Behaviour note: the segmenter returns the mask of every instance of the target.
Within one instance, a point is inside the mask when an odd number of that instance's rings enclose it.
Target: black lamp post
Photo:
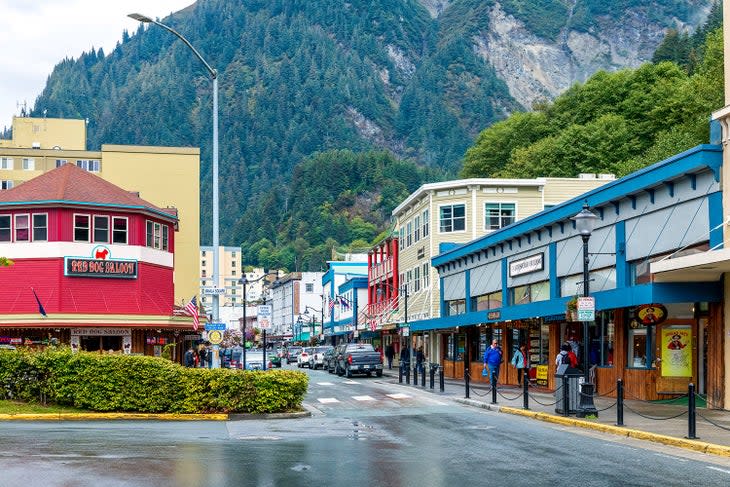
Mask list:
[[[579,417],[585,417],[589,415],[597,416],[598,412],[595,407],[593,400],[594,385],[590,382],[589,365],[589,349],[590,345],[589,334],[589,321],[583,320],[583,355],[582,360],[584,372],[584,382],[581,391],[580,400],[576,415]],[[588,205],[584,204],[583,209],[571,219],[575,222],[577,231],[580,233],[583,243],[583,296],[588,297],[590,292],[589,283],[589,256],[588,243],[598,217],[594,213],[590,211]]]
[[[382,282],[377,285],[383,285],[388,287],[392,290],[395,290],[402,294],[404,298],[404,317],[403,328],[408,328],[408,290],[407,285],[397,287],[385,282]],[[403,336],[399,335],[399,342],[401,346],[401,358],[403,349],[402,344],[402,337]],[[383,291],[380,287],[377,291],[378,295],[382,295]],[[409,354],[409,361],[410,359],[410,350],[408,350]],[[402,366],[402,359],[401,364]]]
[[[310,332],[312,335],[316,335],[316,317],[312,312],[310,315],[310,310],[316,313],[320,313],[323,317],[323,310],[318,310],[314,308],[307,305],[305,306],[305,310],[304,314],[310,318]],[[324,329],[323,332],[324,334]]]

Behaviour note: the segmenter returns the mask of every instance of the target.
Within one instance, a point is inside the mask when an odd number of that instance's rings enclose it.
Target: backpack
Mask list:
[[[571,363],[570,358],[568,353],[562,355],[561,364],[566,365],[570,365]]]

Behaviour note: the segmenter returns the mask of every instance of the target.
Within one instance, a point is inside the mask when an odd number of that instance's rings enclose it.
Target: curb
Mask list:
[[[501,407],[496,410],[503,413],[532,418],[546,422],[568,426],[594,430],[621,436],[663,444],[703,453],[730,458],[730,447],[700,441],[674,437],[638,430],[566,417],[558,416],[541,412],[537,412],[509,407]],[[463,402],[469,404],[475,401]],[[458,403],[466,400],[459,400]],[[488,407],[484,409],[494,409]]]
[[[252,420],[294,419],[312,416],[308,410],[300,412],[253,414],[231,414],[221,413],[205,414],[133,413],[65,413],[43,414],[0,414],[0,421],[117,421],[140,420],[171,421],[229,421]]]

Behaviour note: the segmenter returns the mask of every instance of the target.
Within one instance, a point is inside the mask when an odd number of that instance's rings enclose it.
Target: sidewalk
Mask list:
[[[531,417],[535,419],[571,426],[587,428],[681,447],[693,450],[730,457],[730,411],[697,408],[696,431],[697,440],[688,440],[688,409],[686,404],[672,404],[630,400],[624,399],[624,426],[616,427],[617,415],[616,400],[612,398],[596,397],[593,403],[599,412],[597,420],[577,418],[573,415],[566,417],[555,412],[555,398],[553,392],[535,391],[531,386],[529,396],[529,410],[523,410],[522,388],[514,386],[498,386],[497,404],[492,404],[492,395],[489,386],[481,383],[470,386],[470,398],[466,399],[464,380],[445,379],[444,393],[439,392],[438,374],[435,379],[434,390],[429,389],[429,378],[427,374],[425,388],[421,386],[421,376],[418,377],[418,386],[406,385],[404,377],[402,386],[416,388],[451,398],[457,402],[500,412]],[[384,376],[398,383],[398,370],[384,370]]]

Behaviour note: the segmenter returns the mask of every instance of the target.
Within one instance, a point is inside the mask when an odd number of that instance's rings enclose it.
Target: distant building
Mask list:
[[[282,277],[273,283],[270,290],[273,309],[272,328],[269,332],[271,336],[283,339],[308,340],[313,335],[321,331],[322,295],[322,272],[294,272]],[[304,329],[302,323],[309,325]]]

